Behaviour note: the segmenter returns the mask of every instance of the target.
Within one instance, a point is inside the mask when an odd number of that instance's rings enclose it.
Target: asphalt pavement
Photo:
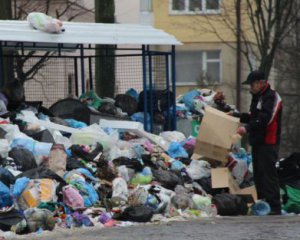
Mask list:
[[[237,239],[242,240],[300,240],[300,216],[266,216],[262,217],[250,216],[244,216],[242,217],[233,217],[207,218],[185,221],[174,221],[163,223],[150,224],[126,227],[102,228],[95,228],[67,229],[57,229],[52,232],[45,232],[38,235],[34,234],[23,236],[18,236],[18,239],[67,240],[67,239],[76,240],[148,240],[225,240],[233,240]]]

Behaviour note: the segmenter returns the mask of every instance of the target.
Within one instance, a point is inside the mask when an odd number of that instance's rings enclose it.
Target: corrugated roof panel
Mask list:
[[[161,30],[153,28],[152,26],[125,24],[113,24],[93,23],[63,22],[66,32],[59,34],[52,34],[33,29],[29,25],[27,21],[20,21],[2,20],[0,23],[0,41],[9,41],[32,42],[55,43],[87,44],[118,44],[163,45],[181,45],[181,43],[173,36]]]

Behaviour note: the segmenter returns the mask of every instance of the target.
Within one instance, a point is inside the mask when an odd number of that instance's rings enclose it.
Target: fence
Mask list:
[[[19,78],[17,73],[21,71],[26,74],[31,71],[33,77],[24,83],[26,100],[29,101],[42,101],[44,106],[48,107],[57,101],[72,96],[77,96],[89,89],[95,89],[95,50],[90,46],[85,49],[85,56],[82,51],[78,50],[65,52],[60,49],[53,51],[46,49],[48,51],[37,51],[33,54],[32,49],[28,50],[22,47],[21,51],[19,48],[19,54],[4,54],[2,58],[4,61],[9,58],[13,58],[13,62],[15,78]],[[139,92],[146,89],[150,91],[150,96],[155,88],[161,90],[165,89],[174,91],[174,99],[170,99],[170,104],[175,102],[175,83],[171,76],[173,72],[171,67],[172,62],[173,52],[161,52],[151,51],[143,47],[142,49],[126,49],[116,50],[116,54],[112,56],[96,56],[101,58],[101,67],[106,69],[106,62],[113,56],[115,64],[115,94],[125,93],[128,89],[133,88]],[[149,107],[145,106],[145,113],[150,112],[150,130],[153,131],[153,112],[148,100]],[[168,124],[169,129],[176,129],[176,118],[168,116],[169,121],[173,122]],[[175,109],[173,109],[172,115],[175,116]],[[36,69],[32,68],[36,65]],[[146,117],[144,124],[146,123]]]

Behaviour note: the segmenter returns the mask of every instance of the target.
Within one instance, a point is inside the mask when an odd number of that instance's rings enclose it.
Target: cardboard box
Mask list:
[[[236,135],[237,130],[240,125],[239,119],[228,115],[225,113],[211,107],[207,106],[205,109],[205,114],[202,120],[200,127],[194,152],[198,154],[202,155],[208,158],[220,161],[226,164],[228,154],[231,148],[233,136]]]
[[[250,195],[252,198],[252,202],[255,202],[257,199],[257,192],[255,186],[249,186],[251,187],[244,188],[239,190],[237,194],[238,195]]]
[[[251,196],[251,201],[248,202],[253,202],[257,200],[257,194],[255,186],[253,186],[241,189],[231,174],[228,168],[214,168],[210,170],[212,171],[211,172],[212,188],[229,188],[229,192],[232,194],[247,196]]]
[[[234,179],[230,172],[228,168],[214,168],[210,170],[212,171],[211,172],[212,188],[229,188],[229,192],[233,194],[235,194],[240,191],[239,185],[237,183]]]

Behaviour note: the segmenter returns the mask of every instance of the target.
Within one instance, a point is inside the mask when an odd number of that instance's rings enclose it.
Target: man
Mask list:
[[[232,114],[235,116],[240,117],[240,122],[245,124],[245,126],[239,127],[237,132],[241,135],[248,133],[249,142],[252,147],[253,170],[254,180],[257,189],[258,199],[263,199],[269,203],[272,215],[277,215],[281,214],[280,192],[276,168],[275,164],[278,159],[278,153],[280,140],[282,103],[281,99],[278,93],[271,89],[269,84],[265,78],[264,72],[258,71],[253,71],[248,75],[247,80],[242,84],[249,84],[252,97],[250,108],[250,113],[246,113]]]

